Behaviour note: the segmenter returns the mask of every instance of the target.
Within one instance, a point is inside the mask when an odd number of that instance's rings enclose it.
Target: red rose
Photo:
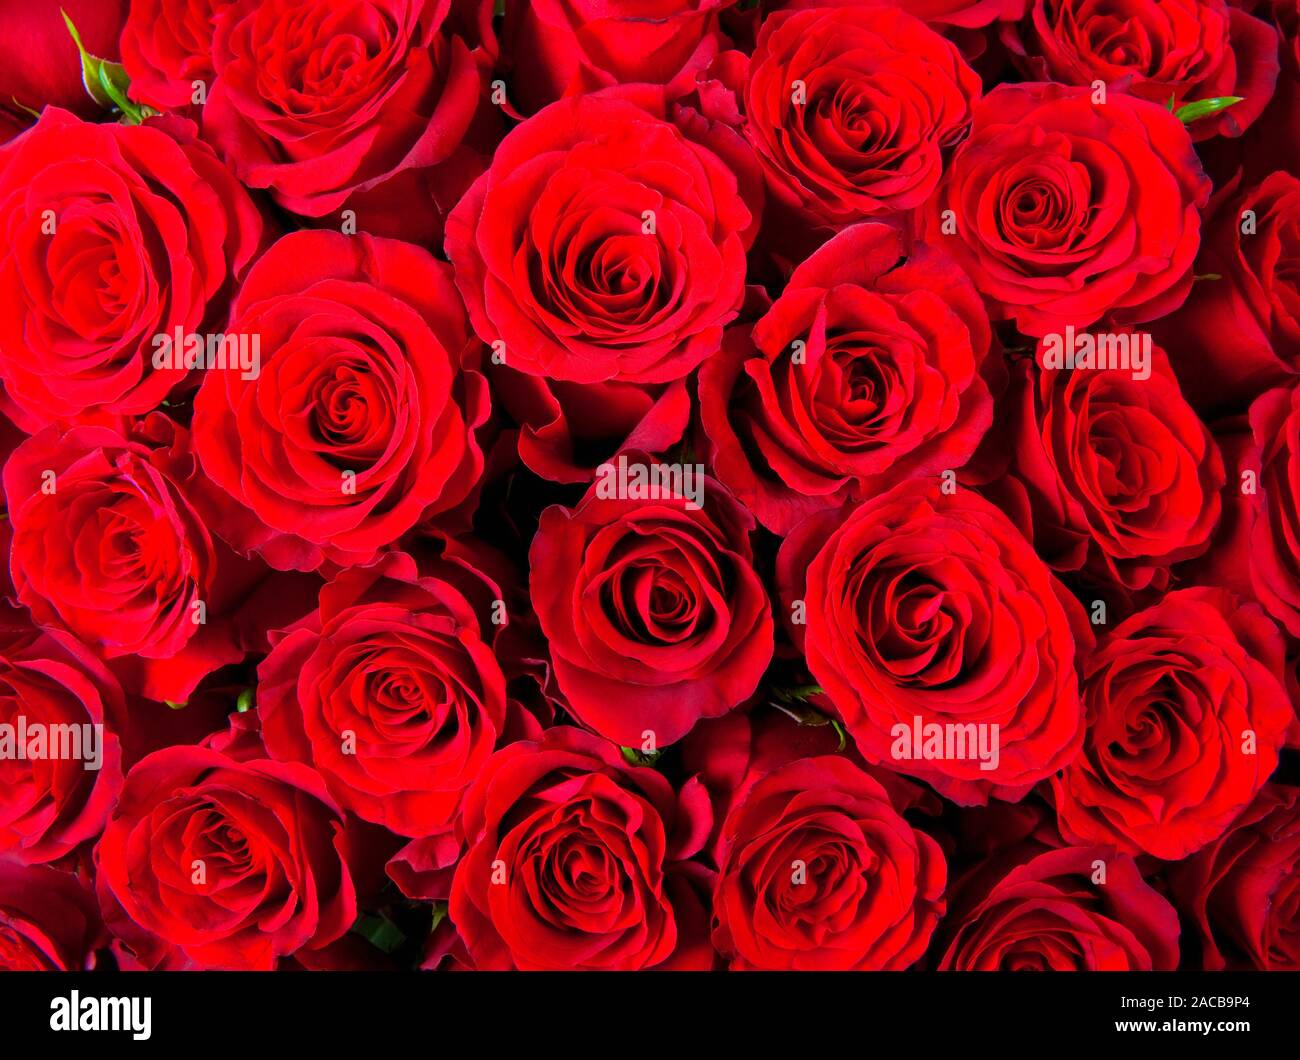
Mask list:
[[[272,757],[314,765],[341,806],[398,834],[421,837],[449,827],[463,791],[483,767],[506,727],[506,681],[468,601],[446,581],[417,577],[414,562],[404,554],[391,554],[374,567],[344,571],[322,590],[319,609],[285,632],[259,670],[258,705],[264,740]]]
[[[263,223],[247,194],[205,146],[193,141],[190,123],[177,119],[155,119],[143,126],[87,124],[58,109],[47,108],[34,128],[0,150],[0,212],[4,236],[0,243],[0,368],[5,386],[4,412],[29,433],[93,407],[138,416],[156,408],[189,375],[183,366],[154,368],[155,336],[222,331],[230,286],[259,248]]]
[[[73,875],[48,868],[23,865],[0,858],[0,971],[91,971],[96,963],[96,951],[107,941],[94,898]]]
[[[456,268],[456,279],[479,337],[494,347],[498,361],[522,372],[563,381],[661,383],[684,376],[719,348],[723,326],[736,317],[743,293],[746,240],[752,218],[730,167],[711,149],[693,141],[667,121],[663,93],[637,92],[637,101],[608,93],[554,103],[513,130],[500,145],[491,165],[447,219],[447,251]]]
[[[1257,793],[1277,765],[1279,751],[1295,716],[1282,683],[1284,645],[1276,630],[1255,605],[1243,605],[1223,590],[1191,589],[1170,593],[1158,603],[1126,620],[1109,633],[1081,665],[1088,728],[1083,751],[1052,783],[1062,833],[1069,841],[1110,843],[1122,850],[1176,861],[1218,837]]]
[[[117,733],[126,720],[122,689],[106,668],[72,638],[59,634],[5,636],[0,651],[0,719],[13,741],[0,753],[0,857],[26,864],[52,862],[100,833],[122,786],[122,747]]]
[[[1300,840],[1300,788],[1270,784],[1220,838],[1171,870],[1171,882],[1176,900],[1191,918],[1202,940],[1202,967],[1208,970],[1237,969],[1300,970]]]
[[[752,712],[739,710],[699,723],[682,743],[682,768],[687,775],[697,776],[710,793],[714,809],[714,830],[704,854],[716,865],[718,843],[724,821],[761,778],[798,760],[839,754],[886,790],[890,803],[901,813],[915,809],[937,814],[940,801],[928,790],[897,773],[865,763],[828,717],[813,711],[797,720],[774,704],[756,707]],[[809,699],[809,705],[820,704],[821,696]]]
[[[130,80],[132,98],[161,110],[182,108],[205,101],[215,75],[212,52],[216,21],[230,8],[248,9],[252,0],[132,0],[121,37],[122,63]],[[196,81],[204,82],[200,98],[196,100]]]
[[[13,536],[10,564],[16,596],[38,623],[68,630],[110,663],[126,686],[152,699],[184,701],[203,675],[243,657],[242,632],[247,623],[236,624],[234,610],[265,570],[240,560],[211,535],[196,509],[204,485],[197,473],[187,433],[158,412],[123,434],[107,427],[83,426],[64,433],[54,426],[24,442],[6,462],[3,478]]]
[[[1000,85],[976,106],[971,135],[956,151],[937,191],[919,217],[925,239],[954,255],[1001,318],[1012,318],[1023,333],[1038,336],[1068,325],[1085,327],[1108,313],[1121,324],[1154,319],[1178,307],[1187,296],[1200,237],[1199,211],[1211,192],[1184,125],[1164,106],[1113,92],[1104,105],[1094,105],[1091,90],[1047,84]]]
[[[917,17],[933,24],[969,29],[986,26],[996,21],[1005,21],[1020,18],[1025,10],[1026,0],[895,0],[897,5]]]
[[[134,952],[134,962],[147,967],[271,970],[279,958],[327,945],[347,931],[357,915],[353,883],[342,854],[342,815],[329,797],[318,774],[304,766],[255,758],[243,760],[209,747],[176,746],[150,754],[130,771],[119,804],[96,848],[97,886],[109,926]]]
[[[503,410],[519,422],[518,454],[528,469],[545,479],[558,482],[591,482],[600,464],[612,459],[622,450],[665,451],[681,440],[690,419],[691,401],[684,379],[657,386],[612,382],[585,384],[555,381],[517,372],[502,364],[493,374],[494,392]]]
[[[1254,493],[1248,497],[1252,511],[1249,554],[1250,577],[1257,599],[1295,637],[1300,637],[1300,386],[1267,392],[1254,402],[1249,413],[1254,442],[1244,464],[1258,479]]]
[[[725,40],[719,31],[718,12],[736,0],[508,0],[505,6],[502,43],[511,101],[528,114],[558,99],[621,83],[667,84],[692,73],[714,57]]]
[[[990,344],[986,312],[970,281],[940,250],[920,245],[907,249],[895,229],[866,223],[841,232],[796,269],[783,293],[753,328],[752,339],[739,327],[730,333],[721,353],[705,362],[699,378],[701,417],[716,473],[770,530],[783,535],[808,514],[875,493],[910,475],[931,475],[965,464],[992,420],[992,401],[981,373]]]
[[[1014,867],[983,893],[963,895],[954,906],[948,941],[938,968],[950,971],[1170,971],[1178,967],[1178,918],[1171,904],[1145,882],[1132,859],[1103,847],[1069,847],[1042,853]]]
[[[644,499],[605,498],[602,477],[573,511],[555,505],[544,512],[530,550],[531,597],[551,654],[555,678],[575,717],[598,733],[624,746],[644,747],[649,732],[656,749],[681,739],[699,719],[718,716],[745,700],[754,691],[773,653],[773,629],[769,601],[754,567],[750,540],[753,520],[728,494],[700,475],[703,506],[679,496]],[[628,460],[629,478],[636,470],[652,467]]]
[[[989,441],[1001,451],[1007,474],[988,488],[1006,510],[1028,512],[1026,531],[1040,555],[1058,572],[1083,571],[1099,585],[1118,583],[1132,590],[1168,587],[1170,565],[1205,552],[1222,510],[1219,495],[1225,481],[1223,460],[1209,432],[1183,398],[1164,351],[1151,346],[1143,369],[1043,369],[1026,359],[1016,365],[998,437]],[[1035,358],[1042,364],[1046,349],[1040,344]]]
[[[473,432],[488,419],[488,388],[477,368],[480,348],[471,340],[448,268],[414,245],[362,235],[304,231],[285,236],[259,259],[239,293],[228,331],[259,338],[264,356],[256,379],[236,371],[209,371],[195,400],[195,446],[205,471],[238,505],[219,505],[210,513],[218,532],[242,551],[256,550],[278,569],[314,569],[327,561],[343,565],[365,563],[424,518],[448,513],[476,490],[484,459]]]
[[[753,785],[723,823],[714,900],[714,943],[736,969],[823,970],[902,970],[914,963],[924,952],[944,909],[945,862],[937,842],[910,826],[892,807],[883,786],[842,757],[822,756],[803,759],[776,769]]]
[[[867,760],[925,780],[958,804],[984,803],[990,794],[1015,801],[1072,759],[1083,740],[1083,720],[1074,668],[1076,637],[1087,637],[1085,617],[1004,514],[966,488],[950,493],[939,479],[911,480],[846,513],[831,512],[805,520],[784,542],[778,561],[778,579],[795,635],[801,639],[811,671]]]
[[[443,30],[452,0],[365,0],[341,8],[328,0],[269,0],[227,9],[216,23],[213,47],[214,84],[203,112],[205,136],[214,142],[248,187],[268,189],[282,207],[315,218],[343,208],[353,194],[369,192],[411,169],[425,169],[446,161],[461,144],[483,97],[482,72],[464,39]],[[410,204],[417,215],[423,204]]]
[[[838,226],[875,215],[917,207],[931,195],[940,177],[943,151],[965,135],[981,83],[954,45],[913,17],[893,7],[868,5],[775,11],[767,17],[760,32],[744,94],[746,112],[745,131],[763,162],[774,199],[822,223]]]
[[[455,874],[449,912],[475,967],[481,970],[538,969],[631,970],[655,967],[710,967],[706,917],[689,879],[693,869],[683,863],[707,838],[710,822],[708,799],[700,785],[689,783],[678,793],[655,769],[628,765],[615,746],[572,727],[549,729],[540,742],[520,741],[497,751],[467,794],[459,828],[468,849]]]
[[[1197,282],[1196,293],[1179,312],[1155,326],[1156,337],[1179,358],[1180,380],[1190,399],[1201,409],[1239,411],[1268,388],[1293,381],[1300,375],[1300,179],[1286,172],[1274,172],[1257,185],[1218,202],[1206,230],[1205,244],[1196,269],[1209,278]]]
[[[1100,80],[1112,91],[1124,91],[1167,107],[1215,97],[1239,96],[1241,101],[1213,116],[1196,120],[1189,127],[1195,141],[1217,135],[1238,136],[1258,118],[1272,95],[1278,74],[1278,33],[1270,24],[1220,0],[1129,0],[1116,6],[1099,6],[1084,0],[1033,0],[1022,23],[1002,26],[1001,36],[1018,68],[1033,80],[1092,86]]]
[[[58,3],[36,3],[29,0],[0,0],[0,21],[6,30],[0,44],[0,107],[16,106],[28,111],[38,111],[47,106],[65,108],[90,119],[101,112],[85,88],[77,47],[62,16],[63,11],[71,18],[88,53],[111,61],[118,58],[118,35],[127,13],[128,0],[62,0]]]

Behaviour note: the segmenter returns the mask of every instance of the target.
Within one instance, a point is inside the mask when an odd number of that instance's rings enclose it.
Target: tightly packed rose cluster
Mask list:
[[[65,0],[0,4],[0,967],[19,969],[836,970],[1300,969],[1300,6],[1283,0]]]

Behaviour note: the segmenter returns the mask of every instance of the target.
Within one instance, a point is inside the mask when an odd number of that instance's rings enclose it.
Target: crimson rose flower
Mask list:
[[[328,0],[264,0],[256,4],[228,7],[216,21],[212,55],[216,78],[203,113],[205,135],[213,141],[248,187],[268,189],[281,207],[314,218],[340,210],[354,193],[368,192],[411,169],[424,169],[446,161],[461,144],[483,96],[482,74],[468,44],[443,29],[452,0],[363,0],[342,6]]]
[[[751,543],[752,517],[712,481],[702,481],[703,506],[679,496],[647,500],[604,497],[600,479],[575,510],[554,506],[544,511],[530,550],[531,596],[551,654],[555,678],[573,713],[582,723],[621,745],[642,747],[651,732],[656,749],[682,738],[699,719],[718,716],[745,700],[754,691],[773,653],[773,624],[767,595],[753,565]]]
[[[1255,605],[1245,604],[1221,589],[1178,590],[1117,626],[1081,664],[1087,729],[1083,752],[1051,781],[1063,836],[1074,842],[1111,844],[1124,851],[1176,861],[1218,837],[1254,797],[1277,765],[1278,753],[1295,716],[1283,685],[1284,645],[1276,629]]]
[[[121,799],[96,848],[97,886],[107,922],[143,967],[271,970],[279,958],[327,945],[348,930],[357,915],[352,879],[342,853],[342,813],[330,798],[318,774],[302,765],[239,757],[205,746],[174,746],[153,753],[136,764],[127,777]]]
[[[0,971],[91,971],[96,963],[96,951],[107,941],[94,898],[72,874],[43,867],[28,866],[0,858]]]
[[[533,473],[554,482],[590,482],[600,466],[624,450],[665,451],[681,440],[690,419],[691,399],[684,380],[653,386],[616,382],[584,384],[550,380],[518,372],[503,364],[493,373],[494,393],[502,409],[519,423],[518,456]]]
[[[966,488],[950,493],[939,479],[910,480],[846,513],[830,512],[807,519],[784,541],[776,571],[793,630],[806,652],[808,666],[866,759],[923,779],[958,804],[984,803],[990,794],[1014,800],[1072,760],[1083,739],[1083,720],[1074,669],[1076,638],[1088,637],[1084,615],[1004,514]],[[940,733],[940,754],[926,752],[935,732]]]
[[[745,131],[762,160],[774,198],[822,222],[838,226],[873,215],[916,208],[930,196],[939,180],[943,150],[962,138],[971,122],[971,108],[980,95],[980,79],[963,60],[956,46],[913,17],[891,6],[823,6],[808,10],[778,10],[767,17],[760,32],[744,94],[746,114]]]
[[[130,80],[132,98],[161,110],[184,108],[196,100],[195,80],[203,82],[202,96],[205,100],[215,75],[212,53],[215,23],[230,7],[248,8],[253,0],[132,0],[121,36],[122,64]]]
[[[142,126],[87,124],[63,111],[48,107],[32,130],[0,149],[0,372],[5,385],[4,412],[30,433],[51,422],[73,418],[89,407],[138,416],[156,408],[188,375],[183,365],[154,368],[155,335],[220,333],[231,281],[242,273],[259,247],[263,223],[247,194],[206,146],[194,141],[192,125],[180,119],[155,119]]]
[[[1085,571],[1101,584],[1119,583],[1133,590],[1168,587],[1170,564],[1204,553],[1218,521],[1225,475],[1223,460],[1208,430],[1185,401],[1163,350],[1152,346],[1147,376],[1138,379],[1129,369],[1064,371],[1038,367],[1026,359],[1015,366],[1003,427],[991,444],[1011,466],[988,491],[1008,511],[1028,511],[1027,533],[1038,552],[1057,572]]]
[[[507,0],[504,11],[502,48],[510,84],[510,101],[528,114],[562,97],[590,92],[618,83],[666,84],[688,77],[714,57],[725,40],[718,27],[719,11],[736,0]]]
[[[150,698],[183,702],[206,673],[243,658],[244,621],[236,628],[236,608],[266,569],[241,560],[213,537],[197,511],[205,484],[197,473],[187,432],[157,412],[124,434],[105,426],[80,426],[65,433],[53,426],[23,443],[4,465],[3,480],[13,535],[10,563],[16,597],[39,624],[66,629],[110,662],[125,686]]]
[[[1257,599],[1295,637],[1300,637],[1300,386],[1266,392],[1251,406],[1250,419],[1254,442],[1245,464],[1258,475],[1257,491],[1248,498],[1252,508],[1249,559],[1251,580]]]
[[[944,909],[945,861],[936,841],[912,828],[893,808],[883,786],[844,758],[827,755],[802,759],[774,770],[751,787],[723,823],[714,896],[714,943],[736,969],[824,970],[902,970],[913,964],[923,953]]]
[[[1189,130],[1196,141],[1216,135],[1238,136],[1258,118],[1273,93],[1278,73],[1278,33],[1270,24],[1220,0],[1125,0],[1117,5],[1090,0],[1033,0],[1023,22],[1001,27],[1001,36],[1017,66],[1032,80],[1092,86],[1096,81],[1162,105],[1180,104],[1216,97],[1238,96],[1242,100],[1215,115],[1193,121]]]
[[[1093,104],[1091,90],[1049,84],[1001,85],[976,106],[971,135],[957,150],[920,219],[925,240],[945,248],[966,270],[1000,318],[1014,319],[1020,331],[1037,337],[1067,325],[1086,326],[1109,313],[1118,324],[1150,320],[1176,309],[1187,296],[1200,237],[1200,211],[1211,191],[1184,125],[1164,106],[1113,92],[1104,105]]]
[[[1013,20],[1022,17],[1027,0],[895,0],[896,5],[928,23],[966,29],[982,27],[997,21]]]
[[[458,828],[468,848],[455,873],[449,911],[475,967],[481,970],[632,970],[656,967],[709,968],[713,958],[707,942],[707,919],[689,876],[702,867],[683,864],[707,839],[711,820],[708,798],[699,782],[690,782],[678,793],[657,770],[628,764],[614,745],[571,726],[549,729],[539,741],[518,741],[495,753],[468,792]]]
[[[26,864],[51,862],[98,835],[122,786],[122,750],[117,730],[126,723],[123,691],[106,667],[73,638],[56,633],[5,636],[0,644],[0,723],[14,734],[15,743],[0,756],[0,857]],[[40,757],[26,758],[36,732],[41,732]]]
[[[1144,881],[1132,858],[1103,847],[1069,847],[1039,854],[1013,868],[983,893],[962,895],[954,906],[948,941],[938,967],[944,971],[1168,971],[1178,967],[1178,916],[1169,902]]]
[[[986,312],[970,281],[940,249],[918,245],[906,250],[901,235],[882,224],[862,224],[842,231],[797,268],[782,294],[753,329],[752,342],[740,328],[729,334],[722,352],[704,363],[699,378],[701,417],[716,474],[774,533],[787,534],[803,516],[878,492],[908,475],[932,475],[966,463],[992,419],[992,402],[981,372],[990,343]]]
[[[471,340],[448,267],[411,243],[322,231],[299,231],[281,239],[259,259],[238,295],[229,332],[259,337],[263,356],[259,374],[210,370],[195,399],[194,444],[205,471],[238,505],[217,504],[210,515],[218,532],[242,551],[257,550],[275,568],[311,570],[328,561],[342,565],[367,562],[424,518],[444,514],[467,500],[477,488],[484,461],[474,432],[489,417],[487,385],[477,368],[480,348]]]
[[[1197,283],[1196,295],[1177,313],[1155,326],[1156,335],[1166,348],[1177,353],[1180,380],[1193,403],[1203,410],[1241,410],[1266,389],[1295,380],[1300,373],[1300,178],[1280,170],[1268,176],[1259,184],[1218,203],[1207,226],[1204,246],[1196,270],[1210,277]]]
[[[506,681],[469,603],[453,586],[435,578],[419,578],[409,556],[392,552],[375,566],[344,571],[321,590],[320,608],[284,633],[259,669],[258,707],[265,744],[272,757],[314,765],[341,806],[400,835],[423,836],[449,827],[463,791],[478,774],[505,729]]]
[[[668,121],[662,92],[610,92],[554,103],[513,130],[498,147],[490,169],[478,180],[447,219],[447,251],[478,336],[494,347],[500,362],[526,373],[564,381],[660,383],[683,377],[719,347],[723,326],[736,317],[744,289],[746,234],[752,219],[732,170],[712,149],[694,142]]]
[[[1171,870],[1171,881],[1176,900],[1190,915],[1202,940],[1202,967],[1208,970],[1255,968],[1262,970],[1300,970],[1300,788],[1270,784],[1223,836]]]

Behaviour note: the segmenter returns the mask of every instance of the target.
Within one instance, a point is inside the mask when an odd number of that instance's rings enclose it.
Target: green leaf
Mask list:
[[[830,722],[839,738],[839,745],[837,750],[843,752],[846,748],[848,743],[846,730],[840,721],[836,719],[831,719]]]
[[[362,914],[353,925],[352,932],[360,935],[385,954],[392,954],[406,942],[406,937],[399,928],[384,916],[369,916]]]
[[[1215,273],[1207,273],[1205,274],[1198,274],[1193,277],[1194,282],[1221,280],[1223,275]]]
[[[236,701],[236,711],[239,713],[249,712],[253,707],[254,691],[251,687],[240,692]]]
[[[824,689],[818,685],[797,686],[788,688],[773,687],[772,692],[777,698],[786,703],[795,702],[806,702],[811,696],[824,694]]]
[[[81,59],[83,83],[92,99],[100,106],[106,109],[117,109],[131,124],[138,124],[147,117],[158,112],[151,108],[133,103],[128,97],[130,82],[123,65],[91,55],[85,48],[75,25],[66,12],[61,9],[62,17],[77,48]]]
[[[1174,112],[1176,117],[1185,124],[1222,111],[1238,103],[1243,101],[1244,97],[1227,96],[1205,99],[1185,104]]]
[[[631,765],[648,767],[653,768],[658,759],[662,756],[663,751],[647,752],[642,752],[634,748],[623,746],[620,750],[625,760]]]
[[[164,700],[165,705],[174,710],[178,710],[183,709],[187,706],[187,702],[181,701],[182,702]]]
[[[434,902],[432,906],[432,920],[430,928],[431,933],[437,929],[440,924],[449,914],[449,906],[447,902]]]

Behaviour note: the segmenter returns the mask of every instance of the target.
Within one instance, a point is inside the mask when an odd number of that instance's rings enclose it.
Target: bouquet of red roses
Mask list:
[[[69,0],[0,3],[0,966],[24,969],[1300,969],[1300,10],[1294,0]]]

